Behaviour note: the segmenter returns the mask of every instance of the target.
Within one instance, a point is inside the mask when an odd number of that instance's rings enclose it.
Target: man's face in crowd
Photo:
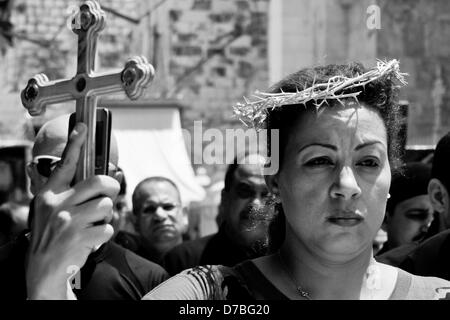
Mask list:
[[[426,233],[433,219],[433,209],[430,201],[428,195],[419,195],[400,202],[396,205],[393,213],[388,213],[387,218],[387,232],[389,241],[392,247],[396,247],[405,244],[422,240]]]
[[[267,237],[268,223],[271,217],[267,216],[274,213],[268,213],[264,208],[269,192],[261,171],[261,166],[264,160],[260,156],[257,163],[254,155],[250,161],[244,161],[252,164],[239,164],[238,168],[234,171],[232,181],[228,190],[223,190],[220,207],[222,218],[230,237],[236,241],[239,245],[248,246],[256,241],[265,241]]]
[[[147,242],[148,244],[156,247],[161,246],[173,246],[181,242],[183,233],[187,227],[187,220],[182,208],[178,191],[174,186],[167,182],[163,181],[157,182],[149,182],[140,187],[138,199],[135,204],[134,210],[137,220],[137,230]]]

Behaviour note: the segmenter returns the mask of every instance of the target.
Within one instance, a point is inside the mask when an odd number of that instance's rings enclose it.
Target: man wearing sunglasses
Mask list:
[[[163,265],[170,275],[174,275],[185,269],[200,265],[217,264],[232,266],[247,259],[251,259],[268,253],[269,245],[269,237],[268,230],[270,222],[275,218],[275,212],[267,209],[266,202],[270,196],[262,174],[262,168],[265,159],[259,154],[247,154],[236,158],[233,163],[228,166],[225,176],[224,188],[221,194],[221,201],[219,207],[219,231],[215,234],[181,244],[170,251],[165,257]]]
[[[183,235],[187,231],[188,225],[188,218],[187,213],[182,206],[180,193],[178,188],[173,181],[165,177],[156,176],[147,178],[140,182],[136,187],[132,195],[133,211],[135,222],[135,228],[138,233],[137,237],[131,234],[124,232],[118,234],[115,241],[147,259],[160,264],[164,255],[171,249],[183,241]]]
[[[158,265],[142,258],[112,242],[108,241],[91,252],[80,272],[74,278],[74,293],[79,300],[138,300],[150,290],[168,277],[164,269]],[[44,124],[37,134],[32,151],[33,158],[28,167],[27,172],[31,181],[30,191],[36,196],[45,186],[58,165],[68,140],[68,132],[69,114],[54,119]],[[0,249],[0,299],[23,299],[27,298],[25,270],[30,240],[31,233],[25,234]],[[121,180],[121,174],[117,171],[118,155],[117,142],[112,134],[110,153],[109,175],[119,181]],[[30,213],[29,225],[33,226],[33,209]],[[114,224],[109,220],[105,219],[104,224]],[[95,222],[88,226],[103,225]],[[99,203],[98,212],[104,210]],[[34,199],[29,207],[34,209]],[[112,209],[109,216],[113,218]],[[75,269],[68,272],[76,273]]]

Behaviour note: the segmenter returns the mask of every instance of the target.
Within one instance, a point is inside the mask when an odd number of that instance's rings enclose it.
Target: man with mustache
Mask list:
[[[269,225],[276,214],[265,205],[269,192],[262,174],[262,168],[265,159],[259,154],[247,154],[243,156],[235,158],[233,163],[227,169],[225,177],[225,184],[221,194],[221,201],[219,207],[219,231],[215,234],[184,243],[174,248],[165,256],[164,265],[169,274],[174,275],[185,269],[200,265],[211,264],[219,264],[227,266],[232,266],[244,260],[253,258],[267,254],[269,247],[269,237],[268,233]]]
[[[423,240],[433,220],[433,208],[427,193],[427,189],[431,174],[431,167],[427,164],[415,162],[405,164],[401,169],[399,173],[394,175],[391,184],[389,192],[391,196],[387,203],[386,217],[382,227],[387,233],[388,240],[377,254],[381,254],[399,246]]]
[[[135,222],[135,228],[138,234],[138,237],[126,232],[120,232],[114,241],[133,251],[139,255],[151,261],[161,263],[163,255],[177,245],[182,243],[183,239],[183,234],[187,231],[188,223],[187,213],[182,206],[180,193],[178,188],[173,181],[165,177],[154,176],[154,177],[146,178],[137,185],[132,195],[133,211]]]

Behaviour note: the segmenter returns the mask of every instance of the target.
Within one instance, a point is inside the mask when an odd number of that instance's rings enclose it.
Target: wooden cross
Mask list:
[[[105,14],[96,1],[87,1],[79,7],[79,11],[72,24],[72,30],[78,37],[77,74],[71,79],[50,81],[45,74],[39,74],[30,79],[26,87],[21,94],[22,103],[31,116],[39,115],[44,111],[47,104],[59,103],[71,100],[76,100],[76,122],[84,122],[88,128],[86,142],[81,153],[76,175],[75,182],[80,181],[95,174],[95,138],[96,108],[98,96],[124,91],[130,99],[137,99],[154,77],[154,67],[142,56],[134,57],[127,61],[123,70],[117,72],[95,73],[96,46],[99,33],[105,26]]]

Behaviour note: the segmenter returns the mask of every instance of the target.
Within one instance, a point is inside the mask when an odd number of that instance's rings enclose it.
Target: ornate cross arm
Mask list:
[[[119,72],[98,73],[95,78],[88,78],[87,80],[90,90],[85,94],[94,96],[104,95],[120,91],[124,91],[130,99],[135,100],[141,95],[147,86],[154,78],[155,71],[152,65],[148,63],[145,57],[138,56],[132,58],[127,61],[123,70]]]
[[[74,98],[71,92],[73,85],[71,80],[54,81],[50,81],[45,74],[38,74],[29,80],[27,86],[21,93],[21,98],[23,106],[26,108],[31,116],[35,116],[39,115],[44,111],[47,104],[51,104],[69,101]]]
[[[39,74],[30,79],[26,87],[21,94],[22,103],[32,116],[40,115],[45,110],[45,105],[50,104],[59,103],[92,95],[97,96],[124,91],[130,99],[136,99],[141,95],[148,84],[152,81],[155,72],[153,66],[147,62],[146,57],[135,57],[128,60],[123,70],[118,72],[108,72],[90,77],[82,74],[71,79],[56,81],[49,81],[45,74]]]
[[[130,99],[136,99],[143,93],[145,88],[153,79],[155,71],[152,65],[148,63],[145,57],[135,57],[128,60],[123,70],[97,74],[95,68],[96,47],[98,35],[105,25],[105,14],[96,1],[89,0],[80,6],[79,12],[73,21],[72,31],[78,35],[77,74],[71,79],[67,79],[55,81],[50,81],[44,74],[40,74],[30,79],[26,87],[21,93],[22,103],[32,116],[39,115],[44,111],[47,104],[58,103],[76,99],[76,121],[85,123],[88,129],[87,134],[87,140],[82,150],[76,176],[76,181],[82,180],[94,174],[95,170],[95,140],[96,108],[98,96],[119,92],[125,92]]]

